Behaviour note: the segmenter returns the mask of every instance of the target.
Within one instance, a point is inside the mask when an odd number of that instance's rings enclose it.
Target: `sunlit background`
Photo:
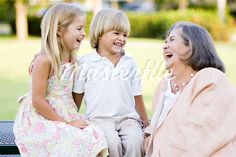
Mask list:
[[[130,20],[131,26],[131,33],[125,48],[127,53],[133,56],[137,62],[140,70],[143,81],[142,85],[145,104],[148,112],[149,118],[152,114],[151,107],[153,91],[161,78],[165,73],[162,57],[162,52],[163,40],[165,33],[174,22],[182,20],[189,21],[199,24],[206,28],[211,34],[215,42],[218,53],[226,65],[227,74],[235,86],[236,84],[236,62],[235,64],[236,52],[236,0],[158,0],[66,0],[63,2],[73,3],[79,6],[85,10],[87,14],[86,28],[87,36],[89,33],[89,25],[93,16],[101,9],[111,7],[125,11]],[[17,97],[27,92],[29,86],[30,78],[28,74],[28,67],[33,57],[40,50],[40,22],[44,13],[46,12],[48,7],[55,3],[63,1],[55,0],[0,0],[0,92],[0,120],[13,120],[19,106],[16,102]],[[88,40],[86,36],[77,55],[81,56],[92,51]],[[84,113],[84,106],[80,112]]]

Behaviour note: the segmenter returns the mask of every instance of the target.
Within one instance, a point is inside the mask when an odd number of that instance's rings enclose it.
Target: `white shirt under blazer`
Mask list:
[[[98,118],[102,117],[107,118],[111,117],[114,118],[122,118],[124,117],[129,118],[140,119],[140,118],[135,109],[135,103],[134,96],[141,95],[141,79],[139,74],[137,68],[136,64],[132,57],[128,56],[125,54],[123,55],[115,67],[106,57],[101,57],[97,52],[93,52],[84,56],[79,59],[79,70],[78,74],[75,79],[74,87],[73,88],[73,92],[78,93],[84,93],[84,98],[86,109],[85,116],[90,119],[91,118]]]

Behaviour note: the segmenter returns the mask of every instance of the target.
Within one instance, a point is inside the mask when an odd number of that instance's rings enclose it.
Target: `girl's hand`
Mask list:
[[[82,129],[88,126],[89,125],[86,121],[81,119],[76,119],[78,120],[73,120],[67,123],[68,124],[75,127]]]

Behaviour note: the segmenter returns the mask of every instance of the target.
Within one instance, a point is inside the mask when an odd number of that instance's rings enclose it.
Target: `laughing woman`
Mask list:
[[[156,90],[153,102],[153,116],[150,126],[146,129],[145,148],[147,157],[236,157],[236,151],[236,90],[230,82],[225,74],[225,69],[223,64],[216,52],[213,42],[209,33],[201,26],[188,22],[176,22],[171,28],[168,33],[163,49],[163,56],[166,64],[166,68],[170,71],[170,75],[161,81]]]

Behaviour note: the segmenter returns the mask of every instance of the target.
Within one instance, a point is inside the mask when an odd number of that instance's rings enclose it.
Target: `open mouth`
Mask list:
[[[166,59],[170,59],[173,55],[173,54],[169,52],[165,52],[165,57]]]
[[[122,48],[123,44],[119,42],[115,43],[114,44],[114,45],[119,47]]]
[[[83,39],[77,39],[75,40],[79,43],[81,43]]]

